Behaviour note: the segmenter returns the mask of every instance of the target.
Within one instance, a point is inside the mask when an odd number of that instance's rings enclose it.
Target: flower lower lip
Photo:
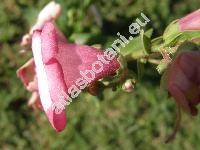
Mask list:
[[[47,76],[45,71],[43,62],[42,61],[41,42],[41,40],[39,36],[34,38],[33,39],[33,53],[35,61],[36,66],[36,70],[38,78],[38,83],[39,91],[43,90],[42,91],[44,92],[40,92],[41,102],[43,105],[44,110],[47,111],[51,106],[51,102],[52,104],[49,91],[48,84]],[[38,33],[36,34],[40,34],[40,32],[36,31],[34,31]]]

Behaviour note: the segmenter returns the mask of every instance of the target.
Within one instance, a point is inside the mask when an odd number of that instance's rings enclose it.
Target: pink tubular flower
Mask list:
[[[196,11],[191,13],[184,17],[178,20],[179,26],[180,31],[191,30],[200,30],[200,9],[196,10]]]
[[[33,32],[32,43],[32,49],[34,58],[36,75],[37,77],[37,85],[42,106],[51,124],[57,131],[61,131],[65,128],[66,122],[66,117],[64,109],[60,113],[56,113],[52,108],[54,104],[59,102],[61,96],[65,96],[66,100],[70,97],[75,98],[79,94],[78,91],[82,90],[88,85],[104,77],[114,75],[120,66],[116,58],[111,59],[106,57],[104,51],[99,50],[95,48],[88,46],[72,44],[67,43],[65,39],[58,31],[53,22],[46,22],[41,30],[36,30]],[[18,71],[18,76],[20,76],[25,85],[30,84],[30,80],[22,73],[25,71],[24,68]],[[96,72],[90,72],[95,69]],[[28,72],[31,72],[34,67]],[[103,70],[99,71],[101,67]],[[66,94],[62,95],[64,91]]]
[[[163,35],[163,39],[165,43],[165,45],[172,46],[177,43],[178,43],[186,41],[190,41],[195,39],[198,38],[198,32],[196,32],[200,30],[200,9],[197,10],[191,13],[180,19],[178,19],[172,22],[166,29]]]
[[[184,52],[180,53],[170,65],[167,71],[167,86],[168,90],[172,96],[173,97],[174,97],[177,103],[180,106],[186,111],[192,115],[196,115],[198,111],[197,110],[196,106],[200,101],[200,52],[198,51],[191,51],[189,52]]]

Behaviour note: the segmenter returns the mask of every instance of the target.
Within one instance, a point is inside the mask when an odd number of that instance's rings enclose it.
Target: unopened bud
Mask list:
[[[123,90],[127,92],[132,92],[134,88],[134,82],[131,80],[127,80],[122,87]]]
[[[29,34],[25,34],[22,38],[22,40],[20,44],[22,46],[26,46],[31,44],[31,35]]]

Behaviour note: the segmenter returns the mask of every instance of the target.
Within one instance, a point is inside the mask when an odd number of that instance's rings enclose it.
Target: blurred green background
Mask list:
[[[18,54],[20,49],[19,45],[22,35],[28,31],[30,27],[35,21],[39,10],[49,1],[45,0],[1,0],[0,7],[0,149],[67,149],[72,150],[83,149],[114,150],[112,149],[129,150],[149,150],[154,149],[162,150],[169,149],[174,150],[185,149],[187,150],[200,149],[200,121],[199,116],[192,118],[186,114],[183,115],[182,126],[175,140],[169,144],[164,144],[165,137],[172,131],[175,120],[176,109],[174,101],[168,97],[166,93],[159,88],[159,82],[160,78],[156,71],[154,66],[148,65],[145,69],[145,76],[141,82],[135,88],[133,93],[128,94],[120,90],[116,92],[109,90],[104,92],[105,100],[100,100],[96,97],[82,93],[69,107],[67,111],[68,120],[68,124],[65,130],[61,133],[56,133],[49,124],[44,114],[38,110],[34,111],[26,106],[27,100],[30,95],[23,87],[22,83],[16,76],[16,70],[31,57],[31,52],[27,55]],[[173,20],[181,17],[199,8],[200,4],[200,0],[58,0],[63,9],[61,17],[57,21],[59,27],[71,42],[78,41],[90,45],[97,44],[101,44],[104,48],[116,38],[116,33],[119,32],[125,35],[128,34],[128,26],[143,12],[149,17],[151,21],[148,28],[154,27],[154,37],[162,34],[166,26]]]

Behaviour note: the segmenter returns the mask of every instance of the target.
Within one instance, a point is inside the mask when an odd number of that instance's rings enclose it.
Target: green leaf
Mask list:
[[[120,50],[120,53],[124,56],[130,56],[134,58],[136,58],[146,55],[147,51],[149,52],[149,47],[150,43],[149,45],[150,40],[148,39],[150,39],[153,32],[153,31],[154,30],[150,29],[146,32],[141,34],[137,37],[130,41],[129,44],[127,44],[124,48],[123,46]]]
[[[151,38],[146,35],[145,34],[143,29],[141,32],[141,39],[143,46],[143,47],[145,54],[149,54],[151,51]]]
[[[163,38],[161,35],[160,37],[154,38],[151,42],[151,51],[154,52],[158,52],[161,50],[159,49],[163,47]]]
[[[175,43],[178,37],[182,34],[179,30],[179,25],[176,19],[175,21],[174,21],[171,23],[170,24],[166,29],[164,32],[163,36],[164,44],[165,46],[169,46]]]
[[[156,67],[158,68],[156,68],[160,75],[161,74],[162,74],[166,68],[167,68],[168,64],[164,62],[162,62]]]
[[[168,46],[173,46],[178,43],[181,43],[187,41],[191,41],[191,40],[200,38],[200,31],[186,31],[179,33],[175,38],[170,41],[164,43],[166,44],[163,45]]]
[[[183,41],[195,39],[200,38],[200,31],[184,31],[184,33],[183,31],[181,35],[178,39],[178,41],[181,41],[179,42]]]

